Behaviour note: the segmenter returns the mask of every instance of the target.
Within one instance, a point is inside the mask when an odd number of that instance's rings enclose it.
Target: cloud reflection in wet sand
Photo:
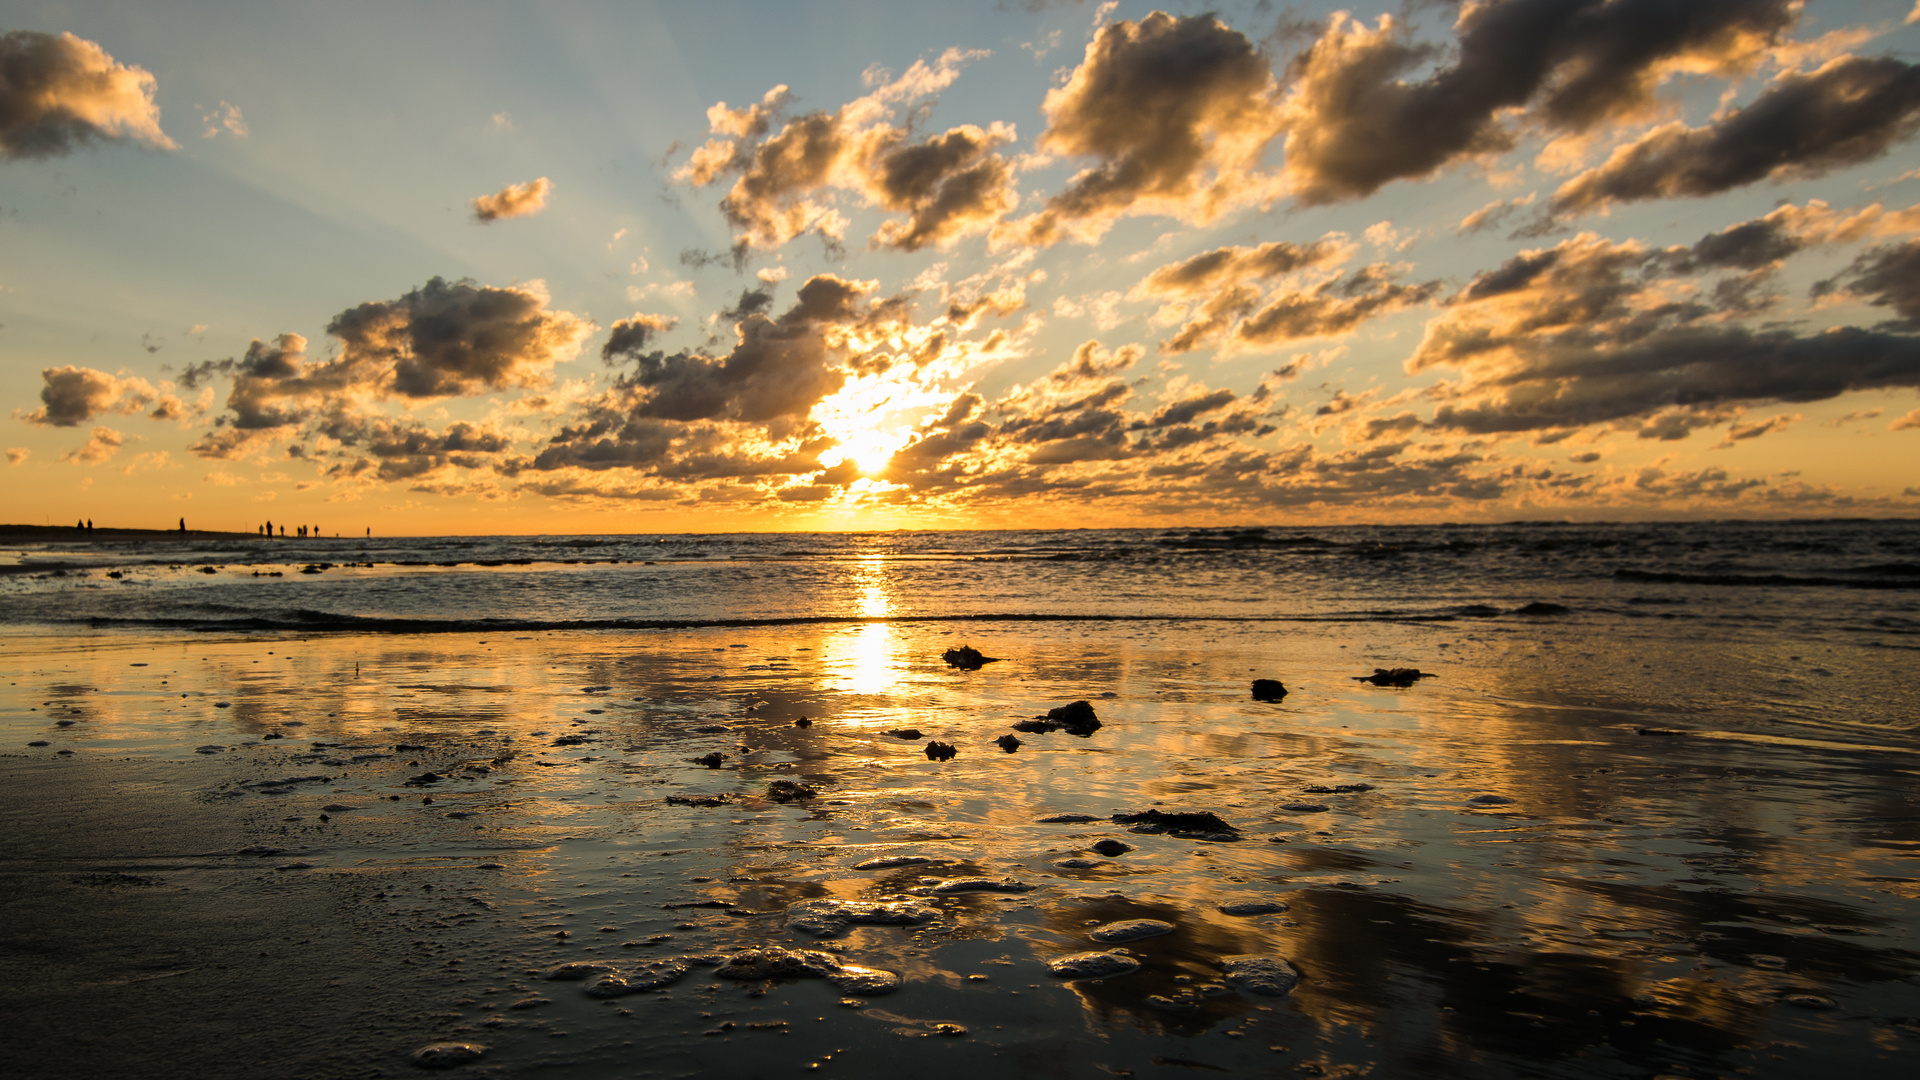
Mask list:
[[[1468,1068],[1517,1073],[1804,1071],[1842,1060],[1868,1076],[1913,1050],[1919,1001],[1911,859],[1920,800],[1886,754],[1640,734],[1605,682],[1570,679],[1543,701],[1504,648],[1460,642],[1443,678],[1405,692],[1356,686],[1343,631],[1295,630],[1224,644],[1204,628],[1130,628],[1111,634],[1018,625],[965,628],[1009,661],[965,674],[938,661],[959,629],[878,621],[855,626],[501,638],[117,639],[49,646],[3,706],[7,730],[60,741],[6,767],[16,783],[160,766],[226,836],[203,871],[120,850],[120,864],[180,885],[211,879],[228,899],[301,894],[314,933],[389,934],[451,974],[409,982],[441,1018],[388,1024],[390,1042],[484,1036],[505,1066],[611,1061],[626,1031],[570,984],[538,984],[518,975],[569,960],[675,955],[769,943],[838,949],[847,960],[902,973],[907,989],[858,1010],[826,1012],[830,989],[801,981],[741,996],[697,973],[670,991],[622,1000],[648,1027],[660,1068],[711,1065],[714,1021],[789,1024],[778,1048],[727,1035],[724,1051],[743,1068],[831,1059],[850,1072],[888,1067],[938,1021],[966,1024],[968,1040],[942,1044],[942,1068],[977,1069],[1008,1053],[1048,1076],[1192,1061],[1237,1070],[1449,1076]],[[1027,894],[919,896],[941,914],[923,927],[862,926],[822,946],[783,927],[784,906],[808,898],[890,899],[957,876],[1013,877],[1038,887]],[[1091,948],[1090,925],[1142,916],[1173,923],[1174,933],[1121,945],[1144,964],[1135,974],[1066,984],[1045,974],[1045,959]],[[1103,815],[1151,806],[1213,810],[1243,829],[1238,843],[1131,834]],[[1037,733],[1014,755],[991,744],[1011,720],[1081,696],[1095,700],[1106,725],[1090,739]],[[1219,958],[1243,952],[1289,957],[1304,981],[1283,1001],[1220,991]],[[863,616],[898,614],[885,561],[866,559],[851,580]],[[15,799],[0,805],[29,862],[65,831]],[[512,981],[553,1001],[504,1027],[477,986]],[[875,731],[908,725],[959,744],[961,756],[943,764]],[[1367,659],[1427,648],[1421,627],[1370,626]],[[1249,669],[1274,670],[1279,655],[1293,692],[1281,706],[1247,701]],[[298,987],[301,969],[270,956],[232,979]],[[782,777],[818,787],[818,798],[782,806],[764,795]],[[1283,900],[1286,913],[1229,917],[1222,902]],[[905,854],[953,861],[862,872],[856,863]],[[141,964],[153,948],[108,926],[99,933]],[[143,804],[106,783],[97,798],[136,816]],[[1683,670],[1701,648],[1678,638],[1661,646]],[[667,805],[665,795],[727,797],[715,808]],[[274,794],[255,780],[328,775]],[[269,861],[226,854],[255,844],[284,850]],[[270,868],[293,858],[317,867],[298,879]],[[1035,824],[1061,811],[1093,815],[1085,824]],[[1091,850],[1103,838],[1134,846],[1111,859]],[[144,1015],[162,1025],[178,1006],[155,1001]],[[404,782],[429,769],[449,778],[420,788]]]

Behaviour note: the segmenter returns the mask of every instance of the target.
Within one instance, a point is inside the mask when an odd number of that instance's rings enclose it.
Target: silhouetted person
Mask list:
[[[76,529],[80,531],[85,531],[86,527],[85,519],[79,519],[76,525]]]
[[[93,524],[91,519],[86,519],[86,530],[90,532],[93,530]]]
[[[184,521],[184,517],[182,517],[179,522],[179,531],[183,533],[188,532]]]
[[[283,539],[286,535],[286,526],[282,525],[280,528],[280,535]]]

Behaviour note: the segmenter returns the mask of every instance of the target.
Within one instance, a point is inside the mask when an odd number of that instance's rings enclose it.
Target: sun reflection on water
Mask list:
[[[828,659],[838,675],[842,691],[863,694],[889,693],[898,682],[903,665],[896,656],[897,646],[893,627],[885,621],[874,621],[834,640],[828,647]],[[856,590],[858,615],[868,619],[883,620],[895,613],[885,559],[869,555],[856,564],[851,585]]]

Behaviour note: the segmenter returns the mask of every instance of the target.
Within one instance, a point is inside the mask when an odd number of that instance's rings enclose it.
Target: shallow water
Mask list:
[[[139,1068],[154,1075],[367,1075],[405,1075],[410,1051],[446,1039],[486,1044],[474,1075],[886,1075],[1169,1076],[1208,1072],[1399,1076],[1908,1075],[1920,1038],[1920,796],[1912,655],[1896,632],[1843,629],[1905,616],[1899,592],[1664,584],[1696,607],[1731,603],[1687,591],[1741,589],[1737,615],[1641,619],[1613,592],[1557,616],[1291,621],[1197,620],[1112,559],[1022,568],[1034,607],[1104,604],[1129,579],[1164,620],[919,622],[957,562],[874,559],[838,570],[751,563],[753,610],[846,612],[864,621],[640,630],[498,628],[434,633],[196,633],[20,627],[0,640],[8,658],[0,740],[5,1005],[53,1035],[1,1050],[19,1076]],[[713,956],[771,943],[899,973],[901,990],[849,1004],[823,979],[740,983],[700,966],[667,990],[602,1000],[540,975],[567,961]],[[919,926],[858,926],[825,941],[785,927],[786,905],[818,897],[914,901],[940,913]],[[1451,600],[1505,604],[1626,588],[1611,570],[1571,585],[1456,579]],[[1148,809],[1215,812],[1243,837],[1224,843],[1132,832],[1109,815]],[[1283,999],[1235,992],[1221,980],[1225,957],[1284,957],[1302,977]],[[1104,722],[1090,737],[1027,733],[1012,754],[993,743],[1012,723],[1083,698]],[[1047,973],[1049,959],[1110,947],[1141,961],[1137,973],[1069,983]],[[1196,614],[1216,613],[1260,566],[1179,579]],[[1108,947],[1087,937],[1100,924],[1161,919],[1175,932]],[[1359,602],[1278,592],[1240,597],[1258,607],[1311,612]],[[1032,891],[935,893],[935,882],[974,876],[1016,878]],[[1395,665],[1438,673],[1408,689],[1375,688],[1351,677]],[[939,654],[966,641],[1003,660],[972,673],[948,668]],[[785,804],[764,798],[772,779],[802,781],[818,796]],[[1291,691],[1280,704],[1250,699],[1253,677],[1281,678]],[[460,570],[462,586],[560,570]],[[860,871],[857,863],[905,854],[952,861]],[[1221,904],[1280,901],[1286,912],[1231,917]],[[725,606],[696,590],[673,601],[691,610]],[[956,745],[952,761],[927,760],[929,739]],[[1111,859],[1090,851],[1103,838],[1133,847]],[[553,604],[593,609],[547,581]]]

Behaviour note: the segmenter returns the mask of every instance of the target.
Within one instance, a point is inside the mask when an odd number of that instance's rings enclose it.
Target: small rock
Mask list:
[[[857,870],[877,870],[901,867],[947,863],[953,860],[923,856],[902,855],[876,858],[859,863],[853,867]]]
[[[1063,823],[1084,823],[1102,820],[1099,817],[1092,815],[1068,813],[1036,819],[1038,823],[1058,824]]]
[[[951,744],[935,740],[928,742],[924,749],[925,754],[930,760],[939,761],[951,760],[957,753],[957,749]]]
[[[726,754],[716,751],[689,760],[693,763],[702,765],[710,769],[718,769],[727,758]]]
[[[1328,811],[1329,807],[1323,804],[1304,802],[1295,802],[1281,805],[1280,809],[1294,813],[1320,813]]]
[[[818,793],[815,788],[786,779],[777,779],[770,782],[766,796],[773,801],[784,803],[815,798]]]
[[[893,992],[900,984],[899,977],[891,972],[842,963],[832,955],[822,952],[767,946],[737,953],[727,958],[715,971],[717,977],[748,980],[815,977],[829,979],[841,992],[861,996],[874,996]]]
[[[970,892],[1024,893],[1037,887],[1010,877],[994,878],[980,877],[945,879],[931,887],[931,891],[938,894],[950,894]]]
[[[1513,804],[1513,799],[1493,794],[1480,794],[1466,800],[1469,805],[1482,807],[1487,806],[1501,806]]]
[[[447,777],[429,771],[410,778],[405,782],[405,786],[426,786],[440,782]]]
[[[418,1067],[438,1069],[451,1068],[478,1060],[486,1053],[487,1047],[481,1044],[466,1042],[439,1042],[421,1048],[410,1054],[410,1060]]]
[[[1331,785],[1314,785],[1303,789],[1307,794],[1334,794],[1361,793],[1374,790],[1374,786],[1369,783],[1360,782]]]
[[[1122,953],[1093,951],[1073,954],[1050,961],[1047,966],[1052,974],[1066,979],[1103,978],[1127,974],[1139,970],[1140,961]]]
[[[1063,869],[1094,869],[1102,865],[1099,861],[1081,858],[1069,858],[1053,863],[1055,867]]]
[[[1277,702],[1283,699],[1288,692],[1284,685],[1277,680],[1267,679],[1255,679],[1252,684],[1252,698],[1257,701],[1268,702]]]
[[[985,663],[996,662],[996,658],[986,657],[978,650],[968,645],[964,645],[958,648],[946,650],[943,654],[943,659],[950,666],[964,670],[979,670]]]
[[[339,803],[326,804],[322,809],[329,813],[334,813],[350,811],[357,809],[357,807]]]
[[[1219,905],[1217,910],[1227,915],[1242,917],[1282,913],[1289,910],[1289,905],[1283,902],[1261,901],[1243,901]]]
[[[1153,808],[1138,813],[1113,815],[1111,820],[1117,823],[1134,825],[1133,832],[1152,834],[1167,834],[1182,838],[1214,841],[1239,839],[1238,829],[1210,812],[1164,812]]]
[[[1683,729],[1658,728],[1650,727],[1638,727],[1635,732],[1641,736],[1661,736],[1668,737],[1681,736],[1688,733]]]
[[[550,1003],[550,999],[536,996],[532,996],[511,1002],[507,1007],[508,1009],[521,1011],[533,1009]]]
[[[36,740],[28,743],[27,745],[31,747],[45,747],[51,745],[49,741],[45,740]]]
[[[930,921],[939,915],[935,909],[904,901],[848,901],[822,898],[793,903],[787,908],[786,925],[790,928],[819,937],[834,937],[844,933],[849,925],[909,925]]]
[[[687,960],[679,958],[660,958],[629,964],[614,965],[592,977],[583,990],[588,996],[599,998],[611,998],[639,992],[660,989],[672,984],[687,974],[692,967]]]
[[[889,730],[883,733],[888,736],[909,741],[916,741],[923,737],[921,732],[917,729],[911,728]]]
[[[825,976],[840,992],[857,996],[879,996],[892,993],[900,987],[901,979],[897,974],[879,969],[844,964]]]
[[[1089,937],[1098,942],[1110,944],[1120,943],[1165,935],[1173,932],[1175,928],[1171,923],[1152,919],[1136,919],[1105,924],[1090,933]]]
[[[1376,668],[1372,675],[1351,677],[1358,681],[1367,682],[1380,687],[1388,686],[1405,688],[1413,686],[1420,678],[1437,677],[1432,673],[1423,672],[1416,668],[1398,668],[1388,669]]]
[[[947,1037],[957,1037],[964,1036],[968,1033],[966,1028],[962,1025],[950,1023],[939,1023],[932,1029],[934,1034]]]
[[[1092,850],[1104,856],[1115,857],[1130,851],[1135,850],[1132,846],[1114,839],[1103,839],[1090,846]]]
[[[1001,736],[995,740],[1005,753],[1013,753],[1023,744],[1015,735],[1008,733]]]
[[[806,717],[802,716],[793,721],[793,726],[800,728],[806,728],[812,726],[813,721]]]
[[[1299,973],[1283,959],[1251,955],[1225,957],[1221,962],[1228,983],[1240,992],[1271,996],[1286,996],[1299,981]]]

